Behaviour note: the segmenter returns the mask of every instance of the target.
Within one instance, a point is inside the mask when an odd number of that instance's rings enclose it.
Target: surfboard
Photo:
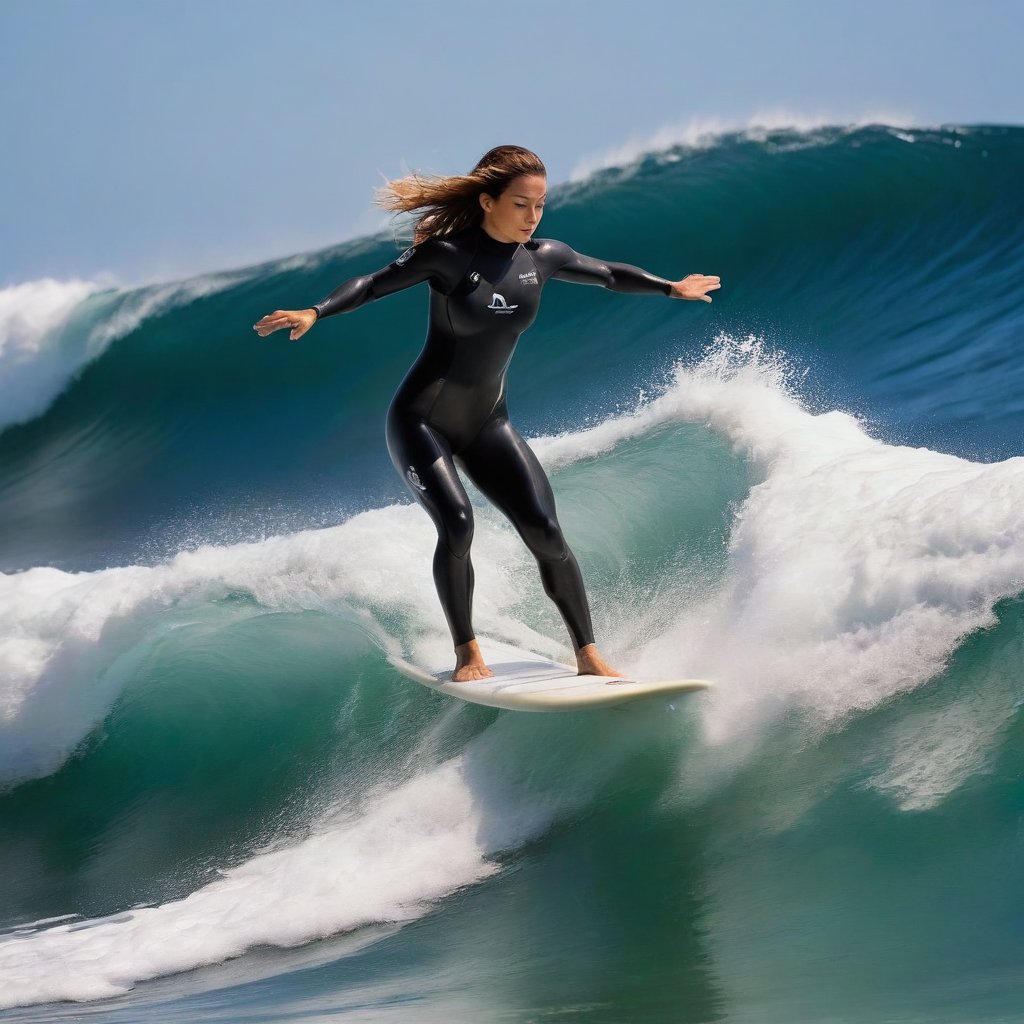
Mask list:
[[[495,640],[478,638],[485,660],[495,674],[493,678],[466,682],[455,682],[451,679],[454,657],[450,649],[424,656],[420,665],[389,654],[388,661],[404,676],[439,692],[473,703],[510,710],[548,712],[616,706],[654,697],[669,697],[704,690],[712,685],[709,681],[697,679],[642,681],[623,677],[579,676],[574,667],[556,662],[542,655]]]

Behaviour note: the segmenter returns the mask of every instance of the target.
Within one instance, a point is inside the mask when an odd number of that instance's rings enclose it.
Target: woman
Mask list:
[[[438,529],[432,572],[456,649],[455,681],[482,679],[494,675],[484,661],[471,625],[473,570],[469,559],[474,520],[471,505],[456,470],[456,460],[477,487],[510,519],[539,564],[544,589],[558,607],[572,637],[580,674],[619,675],[597,652],[581,572],[559,529],[552,489],[534,453],[509,422],[505,397],[506,371],[520,334],[534,321],[543,285],[549,278],[603,286],[614,291],[661,294],[684,299],[711,301],[707,293],[720,287],[719,277],[694,274],[673,283],[626,264],[608,263],[580,255],[560,241],[532,238],[542,214],[546,193],[546,168],[535,154],[518,146],[500,146],[487,152],[468,175],[426,179],[416,175],[388,183],[377,202],[394,211],[423,211],[416,222],[413,246],[378,272],[345,281],[321,302],[305,310],[273,312],[253,326],[262,337],[280,328],[291,328],[290,339],[299,339],[317,321],[427,280],[431,289],[429,327],[424,347],[394,397],[387,416],[387,443],[394,465]]]

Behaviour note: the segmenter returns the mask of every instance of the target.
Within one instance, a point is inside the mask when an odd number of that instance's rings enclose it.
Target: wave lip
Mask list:
[[[103,286],[94,282],[80,280],[62,281],[45,279],[11,286],[0,290],[0,407],[3,411],[0,427],[29,420],[43,412],[79,369],[99,354],[104,344],[87,336],[66,334],[61,329],[76,308]]]
[[[111,278],[97,281],[44,279],[13,285],[0,291],[0,428],[28,421],[42,414],[83,368],[103,355],[111,343],[134,332],[149,319],[201,299],[241,285],[250,280],[256,270],[250,269],[202,275],[184,281],[150,285],[130,290],[120,290]],[[306,257],[292,257],[275,264],[277,271],[307,265]]]
[[[1016,511],[1024,501],[1024,457],[987,465],[927,449],[889,445],[869,435],[855,417],[836,411],[816,415],[806,410],[781,381],[778,359],[750,340],[724,342],[697,367],[677,369],[678,384],[658,401],[669,407],[657,414],[699,418],[727,436],[748,458],[758,478],[738,514],[729,542],[729,580],[704,610],[706,623],[701,645],[708,662],[704,674],[723,682],[708,725],[712,741],[763,731],[775,712],[787,706],[801,707],[820,728],[837,729],[853,714],[875,708],[895,695],[921,686],[944,670],[952,653],[970,633],[996,625],[995,604],[1024,590],[1024,527]]]
[[[604,170],[629,168],[645,158],[678,148],[689,150],[707,149],[719,144],[727,137],[735,137],[745,140],[763,142],[770,133],[787,133],[803,137],[806,143],[832,140],[836,135],[875,125],[890,127],[897,131],[914,127],[914,120],[908,115],[889,110],[862,114],[849,119],[819,114],[801,114],[780,109],[760,111],[746,118],[696,117],[684,121],[667,124],[651,133],[617,145],[599,154],[584,158],[575,165],[568,178],[571,183],[579,183]]]

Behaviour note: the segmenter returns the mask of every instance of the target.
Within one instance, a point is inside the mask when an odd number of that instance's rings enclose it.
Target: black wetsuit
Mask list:
[[[431,239],[409,249],[383,270],[346,281],[315,306],[319,318],[352,310],[365,303],[428,280],[430,287],[430,323],[424,347],[394,396],[387,418],[387,444],[396,469],[435,523],[439,537],[433,564],[434,579],[456,646],[472,639],[471,608],[473,572],[469,554],[473,531],[473,509],[455,469],[455,457],[477,487],[509,518],[538,562],[545,591],[558,607],[578,648],[593,642],[591,621],[580,571],[557,522],[553,492],[536,456],[509,422],[505,397],[507,368],[520,335],[535,319],[543,286],[549,278],[603,286],[613,291],[670,294],[671,283],[630,265],[604,262],[579,254],[560,241],[542,239],[519,243],[499,243],[478,226],[456,235]]]

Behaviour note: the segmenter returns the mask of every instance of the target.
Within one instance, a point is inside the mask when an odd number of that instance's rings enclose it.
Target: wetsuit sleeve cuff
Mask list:
[[[617,263],[607,263],[612,279],[607,286],[610,290],[622,292],[643,293],[661,293],[667,296],[671,295],[673,282],[667,280],[633,265]]]

